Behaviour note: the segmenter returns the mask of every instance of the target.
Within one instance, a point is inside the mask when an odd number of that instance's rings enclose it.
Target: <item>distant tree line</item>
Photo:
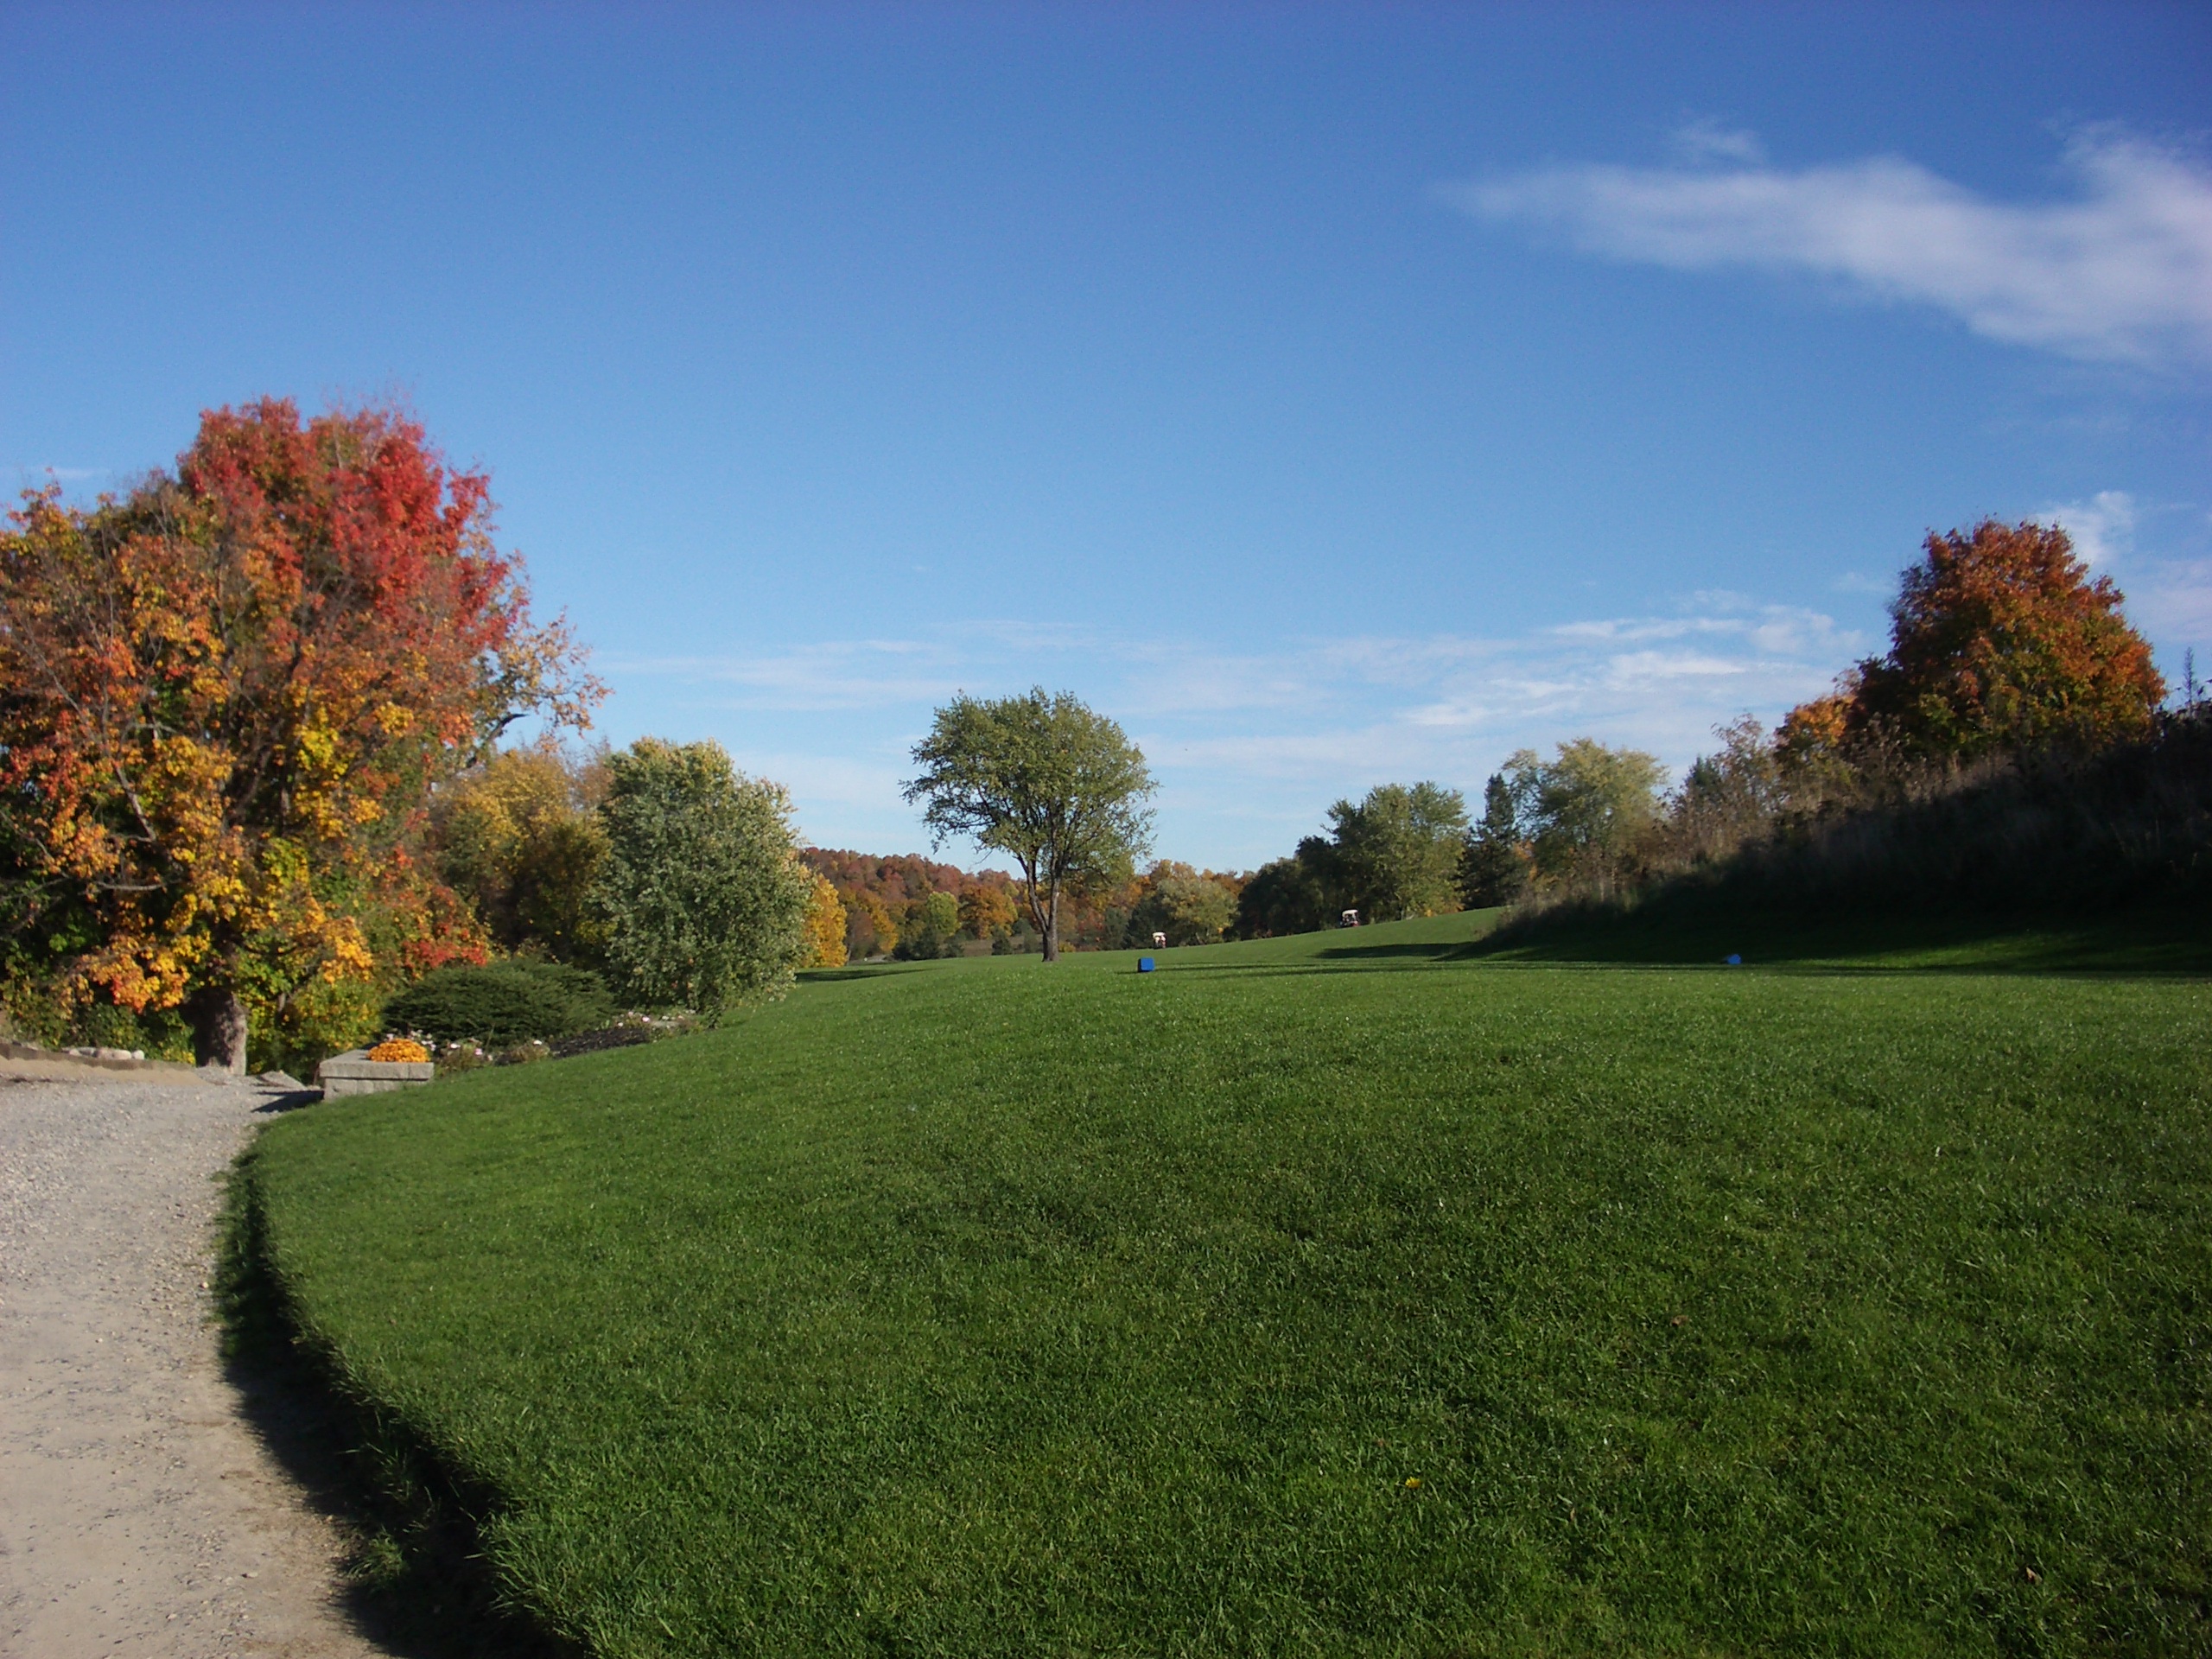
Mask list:
[[[1433,782],[1377,786],[1357,803],[1341,798],[1329,809],[1330,831],[1302,840],[1291,855],[1261,867],[1243,887],[1233,928],[1239,938],[1255,938],[1311,931],[1337,924],[1348,910],[1367,921],[1391,920],[1453,912],[1462,908],[1459,876],[1469,822],[1463,794]]]
[[[882,856],[842,849],[808,848],[800,855],[810,868],[831,885],[843,910],[847,955],[856,960],[885,955],[919,960],[961,953],[970,944],[985,949],[1019,950],[1027,944],[1027,929],[1020,927],[1012,877],[996,869],[972,873],[915,855]]]
[[[2212,849],[2212,743],[2192,672],[2181,708],[2165,709],[2166,688],[2109,578],[2091,576],[2061,528],[1986,520],[1967,531],[1929,535],[1893,603],[1891,648],[1847,671],[1830,693],[1793,709],[1770,733],[1749,715],[1718,730],[1720,744],[1667,793],[1652,758],[1578,740],[1547,764],[1523,752],[1491,779],[1469,851],[1465,888],[1470,904],[1521,906],[1522,926],[1542,926],[1546,914],[1694,902],[1799,912],[1891,907],[2040,910],[2205,893]]]
[[[2207,724],[2192,669],[2182,709],[2162,713],[2166,689],[2109,578],[2092,577],[2061,528],[1993,521],[1926,539],[1923,560],[1903,573],[1888,652],[1856,664],[1829,694],[1791,710],[1772,732],[1749,714],[1719,730],[1719,747],[1697,760],[1675,789],[1655,756],[1583,736],[1559,744],[1550,757],[1519,750],[1484,784],[1479,816],[1470,824],[1460,794],[1434,784],[1384,786],[1329,809],[1330,827],[1244,883],[1233,931],[1249,938],[1332,925],[1346,909],[1374,921],[1466,908],[1516,907],[1525,918],[1560,906],[1616,906],[1690,887],[1761,892],[1768,901],[1859,902],[1886,893],[1916,904],[2140,891],[2202,882],[2212,855],[2212,776],[2206,772]]]

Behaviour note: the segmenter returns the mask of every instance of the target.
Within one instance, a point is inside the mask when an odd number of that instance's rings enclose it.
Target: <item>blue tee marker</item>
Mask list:
[[[1141,973],[1150,973],[1155,971],[1155,960],[1148,956],[1139,958],[1137,970]]]
[[[1725,958],[1725,964],[1731,967],[1742,965],[1742,958],[1740,955],[1732,953]]]

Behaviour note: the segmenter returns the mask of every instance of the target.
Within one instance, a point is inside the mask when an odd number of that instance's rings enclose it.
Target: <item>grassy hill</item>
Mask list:
[[[2202,1652],[2212,1644],[2212,984],[2180,978],[1974,972],[1955,942],[1932,973],[1544,965],[1483,959],[1475,918],[1160,954],[1161,972],[1135,975],[1133,954],[843,969],[717,1033],[309,1108],[274,1124],[243,1168],[244,1217],[299,1327],[396,1446],[426,1447],[475,1506],[482,1545],[512,1594],[547,1626],[605,1654]]]

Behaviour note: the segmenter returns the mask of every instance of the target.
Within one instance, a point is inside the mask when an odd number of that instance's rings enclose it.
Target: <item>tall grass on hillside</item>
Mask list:
[[[1816,812],[1746,817],[1721,834],[1700,822],[1647,848],[1643,881],[1625,891],[1596,894],[1571,888],[1522,905],[1492,938],[1502,947],[1635,916],[1648,922],[1766,916],[1806,921],[1847,916],[1980,916],[2051,919],[2152,906],[2212,909],[2212,716],[2171,718],[2152,740],[2084,756],[2054,753],[1997,756],[1962,767],[1898,766],[1868,776]]]

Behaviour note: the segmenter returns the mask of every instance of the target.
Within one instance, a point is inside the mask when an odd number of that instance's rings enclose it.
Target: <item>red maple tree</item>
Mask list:
[[[418,425],[390,409],[338,410],[304,422],[289,400],[210,411],[173,475],[156,474],[125,498],[76,511],[52,491],[29,493],[0,537],[0,837],[16,956],[54,969],[67,995],[104,994],[130,1010],[190,1006],[201,1060],[243,1065],[247,1004],[276,1014],[306,987],[367,982],[394,968],[483,955],[474,918],[410,853],[430,791],[526,711],[581,726],[599,693],[563,622],[533,625],[519,562],[493,545],[487,479],[448,468]]]
[[[2121,613],[2123,596],[2107,576],[2092,577],[2062,527],[1988,519],[1967,532],[1930,533],[1923,561],[1904,571],[1888,654],[1865,661],[1828,696],[1793,711],[1781,729],[1783,748],[1848,751],[1878,739],[1922,754],[1970,759],[1987,753],[2064,747],[2093,750],[2147,734],[2166,691],[2148,645]]]

